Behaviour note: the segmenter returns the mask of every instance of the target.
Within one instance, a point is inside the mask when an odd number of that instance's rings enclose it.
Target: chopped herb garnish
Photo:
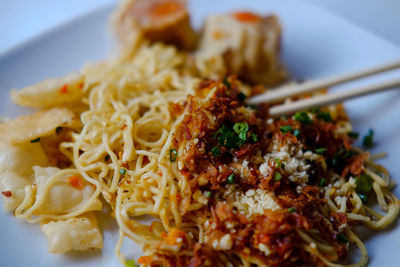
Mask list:
[[[240,139],[244,142],[247,140],[247,136],[246,132],[240,132],[238,135]]]
[[[127,170],[125,168],[121,168],[120,167],[119,172],[121,175],[125,175]]]
[[[250,108],[253,109],[257,109],[257,106],[253,104],[250,104],[246,106]]]
[[[293,132],[293,135],[297,137],[300,135],[300,130],[299,129],[295,129]]]
[[[224,124],[216,133],[216,135],[219,134],[224,134],[230,131],[230,129]]]
[[[32,143],[36,143],[40,141],[40,137],[37,138],[30,141]]]
[[[249,127],[247,123],[245,122],[239,122],[234,124],[233,129],[235,133],[240,134],[242,132],[248,133],[247,132],[249,129]]]
[[[355,132],[349,132],[348,131],[347,136],[353,139],[357,139],[359,137],[359,133]]]
[[[173,162],[176,160],[177,156],[177,150],[175,149],[170,149],[169,151],[170,157],[170,161]]]
[[[372,189],[373,180],[369,175],[365,174],[361,174],[360,176],[356,177],[356,191],[359,193],[367,195]]]
[[[327,182],[325,178],[322,178],[319,184],[320,187],[325,187],[327,183]]]
[[[257,134],[253,133],[251,133],[250,138],[253,143],[254,141],[254,143],[258,141],[258,137]]]
[[[243,102],[247,97],[244,93],[240,92],[237,97],[239,98],[237,99],[241,102]]]
[[[312,124],[313,122],[311,118],[310,118],[306,112],[302,111],[301,112],[297,112],[294,116],[294,118],[295,120],[301,122],[299,123],[308,124]]]
[[[341,243],[348,243],[348,242],[347,238],[343,235],[341,234],[337,234],[337,240]]]
[[[332,165],[335,166],[340,166],[344,160],[352,156],[358,155],[358,153],[354,150],[347,150],[343,148],[338,151],[334,153],[334,157],[332,159]]]
[[[285,121],[287,121],[287,119],[286,115],[282,115],[280,118]]]
[[[282,163],[280,159],[279,158],[275,158],[275,162],[278,168],[282,168]]]
[[[329,112],[327,112],[321,111],[321,109],[317,107],[311,109],[311,112],[316,114],[318,119],[320,119],[326,122],[332,122],[332,119]]]
[[[225,146],[228,148],[237,148],[242,144],[242,140],[236,135],[231,131],[228,131],[218,136],[218,139],[219,145],[224,146]]]
[[[212,192],[210,191],[206,191],[205,190],[204,195],[206,198],[210,198],[212,196]]]
[[[56,133],[57,135],[60,134],[63,128],[63,127],[60,126],[56,128]]]
[[[296,212],[296,208],[294,207],[290,207],[289,209],[288,207],[288,212],[291,213],[292,213]]]
[[[342,159],[346,159],[351,156],[352,156],[352,152],[350,150],[342,149],[340,150],[339,150],[338,154]]]
[[[212,148],[211,151],[213,156],[219,156],[221,153],[220,149],[218,149],[220,148],[216,146]]]
[[[280,127],[280,131],[284,134],[285,134],[292,131],[293,130],[292,126],[288,125],[285,125]]]
[[[332,122],[332,119],[329,112],[328,112],[321,111],[317,112],[317,118],[322,120],[326,122]]]
[[[217,136],[219,134],[218,138],[217,138],[219,145],[224,146],[225,146],[228,148],[237,148],[241,145],[243,141],[231,130],[225,125],[223,125],[216,133]]]
[[[373,137],[374,133],[372,129],[369,129],[369,130],[368,134],[364,136],[363,141],[363,146],[367,147],[371,147],[373,144]]]
[[[249,129],[248,123],[244,122],[238,122],[233,125],[232,129],[231,129],[227,126],[225,124],[216,132],[215,136],[218,136],[217,139],[220,146],[224,146],[228,148],[237,148],[241,145],[245,143],[247,139],[247,133]],[[252,139],[254,140],[254,136]]]
[[[230,175],[229,175],[227,179],[227,183],[232,184],[236,183],[235,182],[235,176],[236,175],[232,174]]]
[[[317,148],[315,151],[316,154],[320,154],[321,155],[325,153],[327,149],[325,148]]]
[[[125,262],[125,267],[136,267],[136,265],[135,260],[132,259]]]
[[[321,111],[319,107],[315,107],[311,109],[311,112],[314,113],[319,113]]]
[[[279,172],[275,172],[274,175],[274,180],[276,181],[280,181],[281,179],[281,174]]]
[[[367,196],[361,193],[358,193],[358,195],[360,198],[362,202],[362,203],[366,204],[368,199]]]
[[[226,89],[230,89],[231,84],[228,80],[227,77],[224,77],[222,81],[222,83],[228,88]]]

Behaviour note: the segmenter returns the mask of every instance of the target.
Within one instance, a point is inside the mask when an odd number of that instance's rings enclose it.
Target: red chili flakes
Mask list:
[[[2,194],[3,195],[6,197],[11,197],[12,196],[12,192],[10,191],[3,191]]]
[[[82,190],[84,187],[83,181],[81,177],[79,176],[70,176],[69,178],[68,176],[69,183],[75,188],[79,190]]]
[[[68,84],[65,84],[61,87],[60,92],[64,94],[68,93]]]
[[[84,89],[83,88],[83,84],[84,86],[83,82],[79,82],[77,85],[80,90]]]

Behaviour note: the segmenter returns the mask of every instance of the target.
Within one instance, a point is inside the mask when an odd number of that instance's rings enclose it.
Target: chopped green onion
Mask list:
[[[245,122],[239,122],[234,124],[233,129],[235,133],[240,134],[242,132],[248,133],[247,132],[249,129],[249,127],[247,123]]]
[[[241,145],[242,141],[241,139],[232,132],[231,131],[224,134],[222,134],[218,137],[218,141],[221,146],[225,146],[228,148],[237,148]]]
[[[299,129],[295,129],[293,132],[293,134],[296,138],[297,137],[300,135],[300,130]]]
[[[236,183],[235,182],[235,176],[236,175],[232,174],[230,175],[229,175],[227,179],[227,183],[232,184]]]
[[[288,125],[285,125],[280,127],[280,131],[284,134],[285,134],[292,131],[293,130],[292,126]]]
[[[237,97],[239,98],[237,99],[241,102],[243,102],[247,97],[244,93],[240,92]]]
[[[228,80],[227,77],[224,77],[222,81],[223,83],[227,88],[228,89],[230,89],[231,84]]]
[[[373,137],[374,133],[372,129],[369,129],[369,130],[368,134],[364,136],[363,141],[363,146],[367,147],[371,147],[373,144]]]
[[[223,125],[216,133],[217,136],[219,134],[218,139],[217,137],[219,145],[224,146],[225,146],[228,148],[238,148],[243,142],[237,135],[225,125]]]
[[[332,164],[333,166],[337,166],[339,164],[339,160],[336,156],[335,158],[332,158]]]
[[[282,115],[280,118],[285,121],[287,120],[287,119],[286,115]]]
[[[120,167],[119,172],[121,175],[125,175],[127,170],[125,168],[121,168]]]
[[[281,179],[281,174],[279,172],[275,172],[274,175],[274,180],[276,181],[280,181]]]
[[[292,213],[296,212],[296,208],[294,207],[290,207],[289,209],[288,207],[288,212],[291,213]]]
[[[177,150],[175,149],[170,149],[169,151],[170,157],[170,161],[173,162],[176,160],[177,156]]]
[[[237,134],[242,142],[245,142],[247,139],[247,133],[249,129],[249,127],[247,123],[245,122],[237,122],[239,123],[235,123],[233,127],[233,131]]]
[[[36,143],[40,141],[40,137],[37,138],[30,141],[32,143]]]
[[[216,146],[212,148],[211,151],[213,156],[219,156],[221,153],[220,149],[218,149],[220,148]]]
[[[361,174],[360,176],[356,177],[356,191],[359,193],[367,195],[372,189],[373,180],[369,175],[365,174]]]
[[[125,267],[136,267],[136,265],[135,260],[132,259],[125,262]]]
[[[345,159],[351,156],[352,156],[352,154],[350,150],[342,149],[340,149],[338,153],[339,156],[343,159]]]
[[[325,187],[327,183],[327,182],[325,178],[322,178],[319,184],[320,187]]]
[[[320,108],[319,107],[315,107],[311,109],[311,112],[314,113],[319,113],[320,112]]]
[[[322,120],[326,122],[332,122],[332,119],[329,112],[328,112],[321,111],[317,112],[317,118]]]
[[[311,118],[310,118],[306,112],[302,111],[301,112],[297,112],[294,116],[294,118],[295,120],[301,122],[299,123],[308,124],[312,124],[313,122]]]
[[[367,200],[367,196],[361,193],[358,193],[358,195],[360,198],[362,202],[362,203],[366,204],[368,199]]]
[[[249,107],[251,109],[257,109],[257,106],[253,104],[250,104],[246,106]]]
[[[282,168],[282,163],[280,159],[279,158],[275,158],[275,162],[278,167],[281,168]]]
[[[316,154],[320,154],[321,155],[325,153],[327,149],[325,148],[317,148],[315,151]]]
[[[327,112],[321,111],[321,109],[317,107],[316,108],[312,108],[311,111],[311,112],[316,114],[318,119],[320,119],[326,122],[332,122],[332,119],[329,112]]]
[[[246,132],[240,132],[238,135],[240,139],[244,142],[247,140],[247,136]]]
[[[341,234],[337,234],[337,240],[341,243],[348,243],[348,242],[347,238],[343,235]]]
[[[230,131],[228,127],[224,124],[216,133],[216,135],[219,134],[223,134]]]
[[[205,191],[204,194],[206,198],[210,198],[212,196],[212,192],[210,191]]]
[[[257,134],[253,133],[251,133],[250,138],[254,143],[258,141],[258,137]]]
[[[349,132],[348,131],[347,136],[353,139],[357,139],[359,137],[359,133],[355,132]]]

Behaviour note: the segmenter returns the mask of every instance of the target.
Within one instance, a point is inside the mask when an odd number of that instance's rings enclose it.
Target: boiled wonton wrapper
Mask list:
[[[33,213],[36,215],[45,215],[50,214],[54,215],[65,214],[81,210],[88,202],[96,190],[93,185],[87,182],[82,178],[80,178],[82,183],[82,188],[77,188],[70,184],[69,176],[79,176],[79,173],[75,170],[68,169],[63,170],[53,167],[34,167],[34,180],[37,187],[36,199],[36,203],[40,203]],[[84,211],[101,210],[102,204],[100,200],[96,198]]]
[[[55,132],[56,128],[62,126],[68,126],[72,128],[76,127],[80,124],[73,112],[66,108],[53,108],[48,110],[42,110],[30,115],[21,116],[13,120],[0,124],[0,137],[1,141],[14,145],[32,141],[43,136],[49,135]]]
[[[49,164],[46,156],[42,148],[39,143],[26,143],[19,145],[10,145],[0,141],[0,173],[7,171],[14,172],[23,175],[28,176],[33,173],[32,166],[45,166]]]
[[[0,142],[0,192],[4,192],[3,197],[3,205],[6,210],[13,210],[20,204],[21,204],[24,198],[24,187],[31,183],[30,176],[33,172],[32,166],[45,166],[49,164],[45,154],[39,143],[25,143],[18,145],[12,145]]]
[[[0,175],[0,191],[3,192],[3,205],[5,210],[11,211],[17,208],[22,202],[24,198],[25,194],[24,190],[25,186],[30,184],[30,180],[29,178],[13,172],[6,171]]]
[[[103,243],[102,236],[98,226],[97,220],[95,215],[92,211],[77,217],[64,220],[60,220],[41,223],[41,228],[49,242],[49,252],[59,254],[65,253],[71,250],[86,250],[90,248],[103,248]]]
[[[81,100],[83,93],[83,86],[84,78],[82,74],[75,73],[71,73],[63,77],[48,79],[37,84],[26,87],[20,90],[12,90],[11,95],[12,100],[17,104],[28,107],[37,108],[47,108],[64,105],[73,104]]]

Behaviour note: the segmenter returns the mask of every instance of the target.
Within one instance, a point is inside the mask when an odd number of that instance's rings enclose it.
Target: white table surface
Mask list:
[[[0,55],[15,46],[35,36],[59,25],[76,17],[110,4],[118,2],[118,0],[10,0],[0,0],[1,7],[0,12]],[[351,21],[400,46],[400,36],[399,32],[400,24],[400,17],[398,13],[400,9],[400,0],[304,0],[313,4],[327,9],[334,13]]]

